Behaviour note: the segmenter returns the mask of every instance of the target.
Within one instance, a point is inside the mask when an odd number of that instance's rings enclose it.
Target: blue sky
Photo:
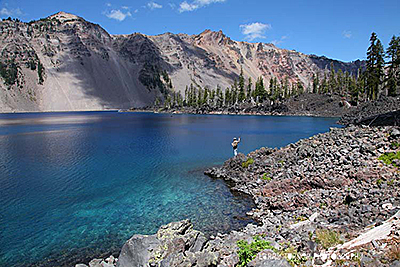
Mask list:
[[[89,21],[99,24],[112,34],[129,34],[135,32],[139,32],[150,35],[160,34],[165,32],[197,34],[206,29],[221,30],[233,40],[244,41],[273,43],[282,48],[291,49],[308,54],[324,55],[328,57],[345,61],[364,59],[371,32],[376,31],[385,48],[393,35],[400,36],[400,0],[346,0],[327,1],[321,0],[303,1],[299,0],[261,1],[249,0],[245,1],[239,0],[135,0],[78,0],[59,1],[49,0],[0,0],[0,14],[2,18],[10,16],[19,18],[24,21],[42,18],[60,11],[69,12],[80,16]]]

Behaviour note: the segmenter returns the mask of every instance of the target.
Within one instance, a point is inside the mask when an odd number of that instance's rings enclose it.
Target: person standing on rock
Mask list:
[[[239,139],[235,138],[233,138],[233,140],[232,144],[231,144],[233,148],[234,156],[237,156],[237,149],[238,145],[240,142],[240,136]]]

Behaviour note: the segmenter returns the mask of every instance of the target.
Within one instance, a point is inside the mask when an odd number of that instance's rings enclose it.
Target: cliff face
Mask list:
[[[167,33],[155,36],[148,36],[138,33],[114,36],[109,34],[99,26],[74,15],[61,12],[44,19],[27,23],[7,20],[0,22],[1,65],[0,98],[0,112],[21,111],[96,110],[125,108],[145,106],[153,104],[156,97],[162,98],[169,90],[184,91],[186,86],[192,83],[205,87],[215,88],[218,83],[223,89],[230,85],[238,76],[242,67],[246,78],[250,77],[255,81],[259,76],[263,76],[266,82],[273,76],[282,81],[287,78],[291,82],[301,81],[307,88],[310,84],[313,73],[321,73],[330,66],[330,59],[306,55],[298,52],[280,49],[271,44],[239,42],[233,41],[221,32],[214,32],[207,30],[198,35],[175,34]],[[334,61],[334,67],[354,73],[362,62],[348,63]]]

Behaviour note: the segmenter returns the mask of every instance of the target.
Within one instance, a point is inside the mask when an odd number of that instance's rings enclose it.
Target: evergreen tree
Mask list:
[[[384,60],[383,58],[384,54],[383,47],[375,32],[372,32],[370,40],[370,45],[367,51],[366,76],[366,88],[367,98],[371,100],[377,99],[381,87],[382,81],[384,74]]]
[[[312,77],[313,83],[312,87],[313,87],[312,91],[314,94],[318,93],[319,83],[319,75],[317,72],[317,75],[313,74],[313,79]]]
[[[188,86],[186,85],[184,97],[183,105],[186,106],[188,105]]]
[[[329,80],[328,85],[329,83],[329,91],[330,93],[334,93],[336,91],[337,87],[335,76],[336,73],[333,65],[333,62],[331,62],[330,67],[330,71]]]
[[[225,106],[229,106],[231,102],[231,94],[229,88],[226,88],[225,93]]]
[[[222,107],[224,102],[224,99],[222,91],[219,85],[217,85],[216,93],[217,97],[217,107]]]
[[[285,80],[283,87],[283,96],[284,98],[288,98],[290,97],[289,88],[289,84],[288,77],[286,77]]]
[[[257,81],[255,85],[255,97],[258,102],[263,102],[265,99],[267,93],[264,87],[264,84],[262,76],[260,76]]]
[[[299,95],[304,93],[304,88],[303,84],[299,81],[297,83],[297,92]]]
[[[269,83],[269,94],[268,96],[271,100],[274,94],[274,81],[272,77],[271,76]]]
[[[336,74],[336,82],[337,90],[341,96],[344,96],[344,77],[343,72],[340,68]]]
[[[198,91],[197,103],[197,107],[201,107],[203,103],[202,93],[202,89],[200,87]]]
[[[249,77],[248,82],[247,90],[247,94],[246,98],[247,100],[251,100],[252,94],[252,81],[251,77]]]
[[[388,95],[393,96],[397,95],[397,90],[400,85],[400,37],[393,36],[390,42],[386,52],[386,57],[389,58],[388,67],[386,87],[387,89]]]
[[[357,97],[357,101],[359,101],[362,96],[365,92],[365,83],[366,85],[365,79],[365,75],[366,74],[362,73],[361,66],[358,70],[357,77],[356,85]]]
[[[207,86],[204,91],[203,99],[202,104],[203,105],[207,105],[210,103],[208,103],[210,92]]]
[[[322,81],[321,82],[321,90],[320,90],[323,94],[327,94],[329,89],[328,84],[327,77],[326,73],[324,73],[324,77]]]
[[[238,85],[239,89],[238,100],[239,102],[243,102],[246,98],[245,85],[245,81],[242,67],[241,70],[239,78],[239,83]]]

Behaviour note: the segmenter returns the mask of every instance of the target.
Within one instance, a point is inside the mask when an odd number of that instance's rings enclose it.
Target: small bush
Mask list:
[[[249,158],[244,162],[242,162],[242,167],[245,168],[249,168],[247,167],[254,163],[254,159],[250,158]]]
[[[396,142],[392,142],[391,145],[391,147],[396,149],[400,147],[400,143]]]
[[[395,153],[391,152],[392,153],[385,153],[381,155],[378,159],[382,161],[386,164],[388,165],[392,165],[396,167],[400,167],[393,163],[393,162],[395,159],[400,160],[400,152]]]
[[[266,174],[265,172],[261,178],[261,179],[266,181],[270,181],[273,179],[271,177],[267,176],[267,172]]]
[[[392,245],[386,254],[387,254],[387,257],[392,261],[400,260],[400,247],[397,245]]]
[[[239,266],[245,266],[255,258],[258,253],[266,249],[270,249],[276,252],[278,251],[274,248],[274,247],[269,244],[271,243],[267,241],[260,238],[260,236],[255,236],[253,237],[254,241],[249,244],[247,241],[243,240],[238,240],[237,245],[239,249],[237,252],[239,259],[238,267]]]
[[[327,249],[333,246],[343,243],[344,242],[340,239],[340,235],[338,232],[331,230],[324,229],[320,230],[317,230],[316,233],[316,242],[320,244],[323,248]]]

